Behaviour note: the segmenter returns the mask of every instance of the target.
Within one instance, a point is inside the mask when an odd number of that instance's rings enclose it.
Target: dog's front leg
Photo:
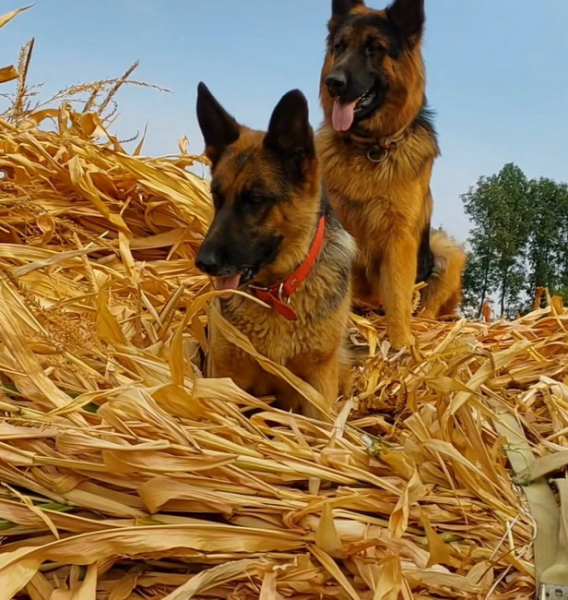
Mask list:
[[[399,234],[391,239],[384,253],[380,268],[379,292],[386,313],[387,329],[392,346],[396,349],[413,346],[415,341],[411,331],[411,320],[413,305],[413,298],[417,269],[417,261],[418,249],[416,239],[409,234]]]
[[[219,336],[212,336],[210,352],[207,365],[207,377],[216,379],[221,378],[230,378],[240,389],[258,397],[267,396],[273,393],[272,377],[262,369],[255,360],[245,353]]]
[[[339,397],[339,357],[337,351],[324,359],[310,360],[310,356],[303,356],[287,366],[298,376],[309,384],[322,395],[326,405],[331,409]],[[280,396],[284,409],[300,412],[308,418],[321,419],[321,412],[294,389],[288,386],[286,390]]]
[[[326,362],[314,365],[306,374],[306,381],[322,395],[327,406],[331,409],[337,400],[339,395],[339,367],[337,354],[336,354]],[[316,418],[321,418],[320,411],[305,400],[302,407],[303,414],[309,417]]]

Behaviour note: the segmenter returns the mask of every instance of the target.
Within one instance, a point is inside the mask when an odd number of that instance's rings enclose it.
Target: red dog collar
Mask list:
[[[251,285],[250,287],[258,299],[272,307],[276,312],[289,321],[295,321],[298,317],[289,305],[290,298],[302,284],[308,276],[316,261],[321,250],[323,242],[325,230],[325,217],[322,216],[319,222],[317,230],[312,245],[306,258],[302,264],[283,282],[267,288],[262,288]]]

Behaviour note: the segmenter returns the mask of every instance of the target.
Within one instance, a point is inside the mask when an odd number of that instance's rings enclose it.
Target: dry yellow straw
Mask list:
[[[523,599],[534,594],[532,541],[535,527],[508,469],[505,443],[491,426],[495,406],[516,416],[538,457],[566,450],[568,427],[568,313],[557,300],[516,322],[495,324],[414,322],[420,357],[389,355],[382,319],[353,317],[353,338],[369,350],[356,369],[353,396],[337,405],[335,423],[318,423],[277,410],[270,399],[253,399],[227,380],[204,380],[200,373],[209,283],[192,264],[212,211],[207,182],[187,169],[202,159],[188,155],[182,141],[180,156],[144,159],[141,146],[131,156],[110,133],[91,92],[86,113],[65,103],[0,120],[0,482],[0,600],[26,593],[32,600],[186,598],[229,599],[325,598],[378,600],[448,598]]]

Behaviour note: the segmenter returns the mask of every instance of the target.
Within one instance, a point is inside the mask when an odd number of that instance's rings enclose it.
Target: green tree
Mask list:
[[[473,225],[469,241],[470,253],[464,277],[464,309],[473,316],[481,316],[485,300],[497,300],[501,316],[514,316],[518,310],[523,312],[532,308],[537,288],[548,288],[552,294],[568,298],[568,185],[544,178],[529,182],[518,167],[508,164],[497,175],[481,178],[475,187],[461,197]]]
[[[530,182],[531,230],[527,251],[527,294],[532,299],[538,288],[547,288],[554,294],[559,294],[568,288],[568,185],[544,178]]]
[[[470,255],[464,278],[465,296],[465,307],[476,312],[480,315],[485,301],[491,297],[498,300],[501,316],[513,316],[522,304],[522,293],[526,286],[525,252],[530,232],[530,211],[529,184],[523,172],[513,164],[508,164],[496,175],[481,178],[475,187],[462,196],[466,212],[472,221],[473,227],[469,241]]]
[[[464,296],[463,307],[472,317],[481,317],[484,303],[490,298],[496,287],[493,266],[496,262],[496,256],[487,231],[482,226],[471,234],[469,241],[470,250],[464,274],[463,281]]]

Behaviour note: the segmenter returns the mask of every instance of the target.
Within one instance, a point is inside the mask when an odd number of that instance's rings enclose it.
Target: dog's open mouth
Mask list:
[[[236,290],[250,282],[256,275],[259,269],[252,267],[246,267],[243,272],[229,276],[215,277],[213,283],[214,287],[216,291],[229,291]]]
[[[375,89],[371,88],[364,94],[355,100],[347,102],[340,98],[336,98],[334,103],[332,115],[332,124],[335,131],[342,132],[348,131],[352,126],[356,117],[360,118],[364,116],[374,108],[378,95]]]
[[[214,277],[214,286],[216,291],[225,291],[236,290],[240,287],[241,273],[236,275],[227,277]]]

